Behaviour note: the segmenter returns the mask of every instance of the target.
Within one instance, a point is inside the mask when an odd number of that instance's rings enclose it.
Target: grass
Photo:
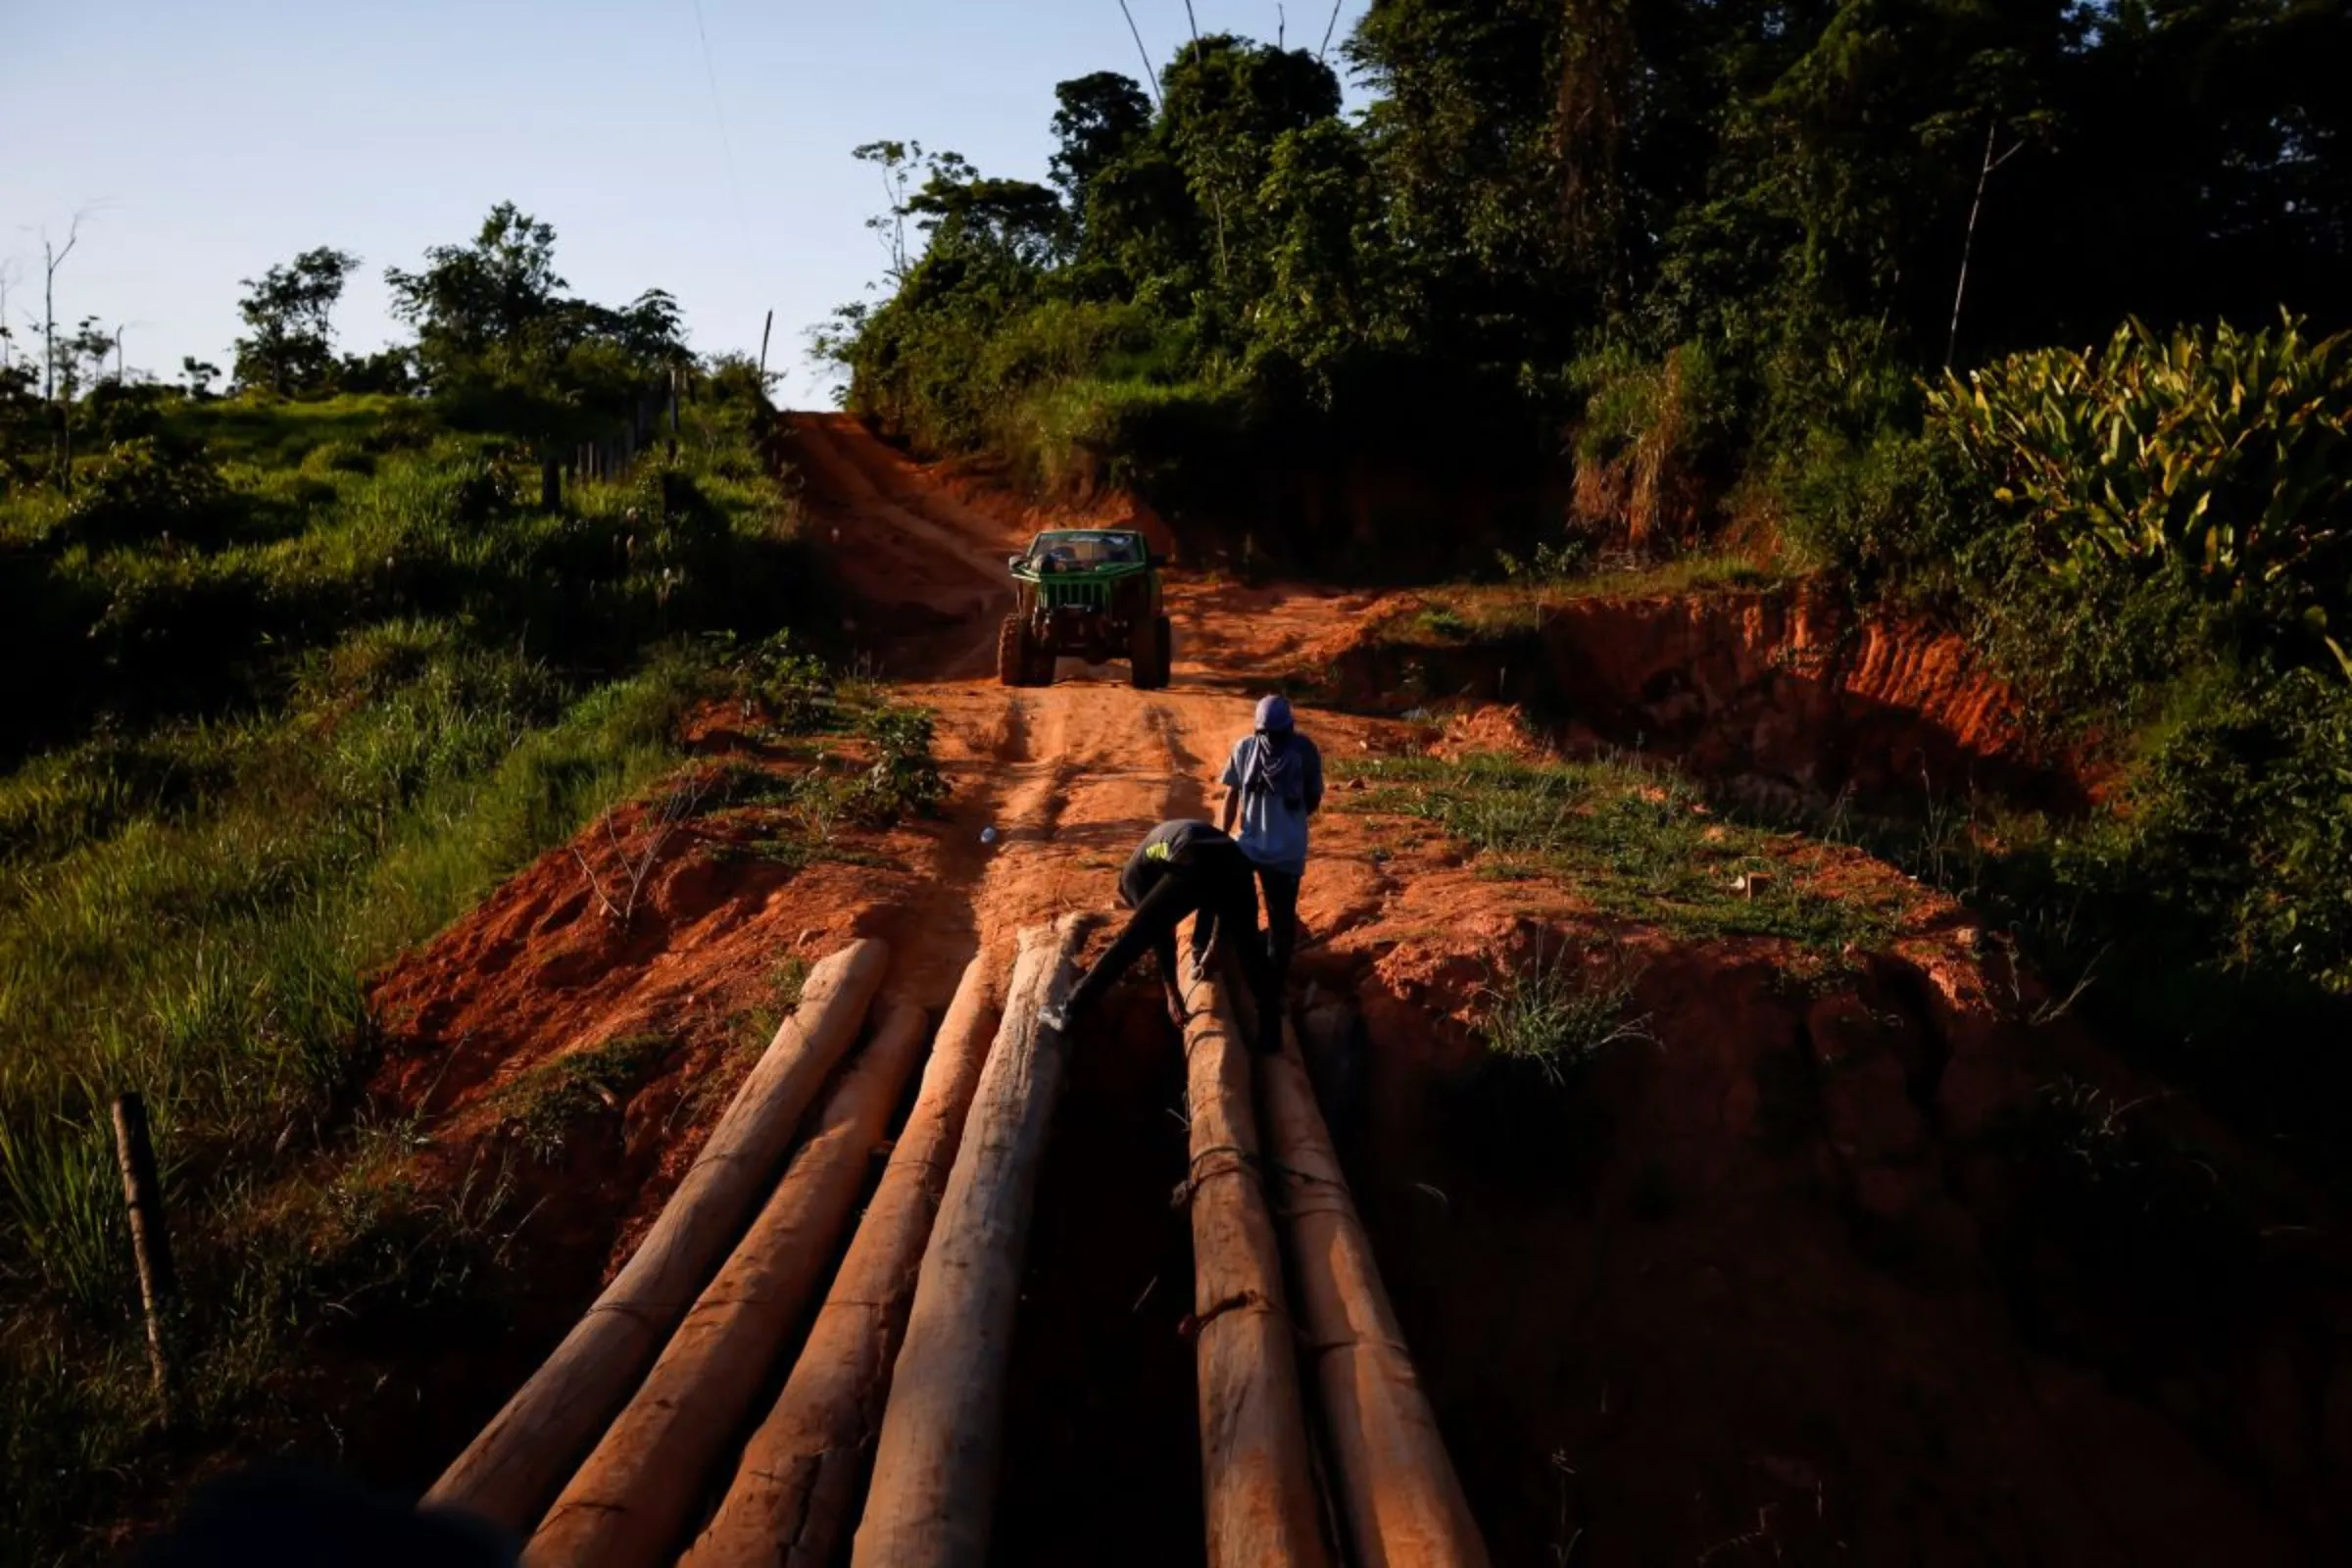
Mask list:
[[[1613,566],[1562,576],[1533,576],[1522,573],[1503,584],[1455,584],[1416,590],[1424,608],[1382,620],[1373,631],[1378,640],[1395,644],[1432,643],[1466,646],[1540,630],[1544,613],[1577,600],[1696,594],[1767,588],[1785,581],[1785,573],[1763,567],[1744,555],[1697,553],[1649,565]]]
[[[2146,1099],[2122,1102],[2107,1089],[2062,1078],[2008,1114],[1990,1133],[1992,1147],[2018,1163],[2033,1181],[2035,1200],[2009,1241],[2016,1288],[2032,1291],[2024,1261],[2036,1242],[2054,1243],[2081,1265],[2090,1288],[2135,1301],[2142,1309],[2186,1323],[2225,1320],[2261,1273],[2262,1205],[2244,1171],[2219,1152],[2163,1128]],[[2310,1220],[2297,1203],[2290,1210],[2296,1219]]]
[[[555,1161],[564,1153],[578,1125],[608,1111],[618,1113],[631,1096],[678,1047],[673,1036],[651,1031],[623,1035],[557,1056],[534,1066],[499,1092],[494,1104],[519,1126],[523,1148],[542,1161]]]
[[[437,1311],[481,1309],[514,1228],[509,1172],[479,1168],[454,1192],[408,1176],[415,1127],[353,1125],[349,1107],[372,1048],[366,974],[469,907],[502,877],[676,766],[678,719],[716,691],[743,687],[747,661],[692,639],[706,627],[773,628],[810,589],[789,538],[790,508],[753,448],[754,416],[709,393],[694,404],[677,466],[647,460],[633,480],[576,487],[556,512],[522,506],[525,472],[498,437],[450,435],[411,399],[186,406],[172,416],[207,454],[95,456],[82,497],[111,470],[132,502],[88,538],[74,510],[45,489],[0,495],[0,654],[44,679],[0,724],[0,1442],[18,1508],[0,1562],[75,1560],[105,1553],[91,1524],[166,1497],[190,1457],[306,1418],[275,1392],[324,1328],[379,1308],[429,1323]],[[106,1117],[112,1096],[136,1088],[149,1103],[188,1307],[180,1330],[200,1378],[170,1435],[155,1430]],[[568,1058],[530,1086],[534,1153],[646,1065],[636,1040]],[[903,804],[920,795],[928,730],[894,719],[902,749],[889,784]],[[203,502],[187,528],[168,509],[184,493]]]
[[[1502,1058],[1529,1063],[1553,1087],[1563,1087],[1608,1050],[1618,1045],[1652,1041],[1645,1016],[1632,1013],[1634,975],[1621,963],[1591,974],[1559,956],[1540,959],[1486,989],[1486,1011],[1480,1033],[1489,1050]]]
[[[1728,820],[1714,813],[1697,791],[1677,776],[1620,761],[1536,762],[1476,755],[1456,761],[1423,759],[1333,760],[1335,777],[1362,779],[1368,788],[1332,797],[1340,809],[1424,821],[1473,850],[1480,874],[1496,878],[1560,877],[1596,911],[1692,940],[1736,936],[1775,937],[1826,956],[1883,945],[1895,931],[1902,912],[1898,897],[1852,897],[1812,885],[1837,852],[1829,845]]]
[[[738,1016],[736,1032],[738,1043],[749,1052],[763,1051],[785,1019],[799,1004],[811,966],[808,958],[797,953],[789,953],[777,960],[763,978],[760,996]]]

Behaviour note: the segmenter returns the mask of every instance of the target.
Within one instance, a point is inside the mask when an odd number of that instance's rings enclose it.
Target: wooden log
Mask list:
[[[173,1418],[173,1373],[167,1317],[176,1297],[177,1285],[162,1193],[143,1098],[135,1092],[117,1097],[112,1107],[112,1118],[146,1331],[153,1391],[161,1417],[168,1425]]]
[[[1069,1049],[1059,1032],[1043,1026],[1039,1011],[1064,997],[1075,978],[1073,959],[1092,917],[1071,915],[1023,932],[1004,1014],[924,1255],[884,1415],[868,1500],[853,1545],[855,1568],[981,1568],[986,1560],[998,1474],[1007,1364],[1038,1176]]]
[[[870,1043],[828,1101],[752,1228],[678,1328],[644,1383],[560,1496],[522,1553],[523,1568],[644,1568],[671,1562],[694,1521],[720,1454],[740,1432],[833,1262],[928,1031],[923,1009],[902,1002],[891,1006]]]
[[[1190,990],[1186,1040],[1191,1164],[1187,1187],[1195,1255],[1195,1341],[1208,1568],[1239,1568],[1258,1564],[1323,1565],[1329,1562],[1299,1386],[1296,1336],[1286,1300],[1281,1256],[1262,1178],[1250,1055],[1220,983],[1205,977]]]
[[[922,1258],[999,1017],[996,973],[984,955],[969,963],[936,1037],[920,1091],[863,1220],[778,1400],[747,1446],[736,1475],[710,1524],[681,1560],[683,1568],[828,1568],[848,1540],[868,1471]]]
[[[1278,1215],[1295,1269],[1298,1314],[1307,1334],[1311,1372],[1338,1479],[1351,1561],[1368,1568],[1482,1568],[1490,1559],[1413,1365],[1317,1103],[1295,1036],[1285,1019],[1281,1054],[1256,1059],[1278,1182]]]
[[[562,1344],[424,1495],[423,1505],[466,1510],[522,1536],[537,1523],[545,1505],[626,1398],[766,1194],[804,1114],[857,1034],[889,959],[885,943],[863,939],[819,962],[807,978],[800,1004],[780,1028],[634,1254]]]

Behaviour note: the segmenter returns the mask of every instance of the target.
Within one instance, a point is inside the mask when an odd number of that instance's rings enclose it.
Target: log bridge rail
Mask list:
[[[1092,917],[1074,915],[1021,932],[1010,976],[1000,987],[984,957],[972,960],[935,1033],[922,1009],[883,994],[887,946],[862,939],[824,959],[636,1251],[572,1330],[423,1496],[420,1506],[479,1515],[523,1540],[527,1568],[747,1567],[983,1568],[988,1556],[1011,1345],[1033,1203],[1070,1047],[1039,1014],[1069,988]],[[1253,1059],[1239,1033],[1248,999],[1213,976],[1194,985],[1185,1036],[1192,1167],[1177,1200],[1188,1207],[1196,1258],[1192,1316],[1209,1567],[1485,1568],[1487,1553],[1416,1378],[1288,1023],[1279,1054]],[[889,1124],[918,1064],[921,1088],[894,1143]],[[872,1158],[887,1148],[889,1159],[858,1219]]]

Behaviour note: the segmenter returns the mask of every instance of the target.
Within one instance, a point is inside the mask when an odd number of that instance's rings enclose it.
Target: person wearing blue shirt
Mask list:
[[[1298,902],[1308,852],[1308,819],[1318,810],[1325,786],[1318,748],[1297,729],[1291,706],[1282,696],[1265,696],[1256,707],[1253,732],[1236,743],[1220,780],[1226,789],[1217,826],[1230,833],[1239,821],[1238,844],[1252,866],[1263,893],[1266,949],[1276,995],[1285,982],[1296,945]]]

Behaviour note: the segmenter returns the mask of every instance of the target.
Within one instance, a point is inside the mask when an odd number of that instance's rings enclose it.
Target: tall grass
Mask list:
[[[1563,1087],[1609,1050],[1619,1045],[1653,1042],[1646,1015],[1632,1013],[1635,976],[1623,963],[1598,967],[1589,972],[1563,955],[1544,956],[1484,988],[1485,1013],[1480,1032],[1489,1049],[1499,1057],[1530,1064],[1551,1087]]]
[[[122,476],[122,496],[205,496],[209,534],[170,536],[155,512],[111,514],[105,537],[76,537],[77,513],[41,491],[0,501],[0,555],[38,590],[5,652],[47,660],[54,699],[0,725],[23,759],[0,784],[0,1422],[20,1517],[0,1561],[88,1554],[77,1526],[124,1506],[126,1482],[168,1486],[169,1458],[151,1440],[106,1104],[126,1089],[147,1098],[190,1304],[185,1330],[204,1384],[187,1408],[196,1431],[243,1419],[329,1299],[423,1305],[477,1286],[503,1236],[499,1174],[479,1171],[458,1195],[414,1189],[396,1171],[400,1129],[344,1126],[372,1033],[363,977],[470,906],[502,877],[676,763],[676,722],[714,678],[690,637],[708,628],[768,633],[812,587],[790,539],[788,506],[754,446],[758,411],[706,395],[675,463],[649,458],[630,481],[581,487],[556,512],[523,505],[536,480],[496,437],[449,435],[407,399],[183,409],[177,441],[91,463],[206,466],[211,476]]]

